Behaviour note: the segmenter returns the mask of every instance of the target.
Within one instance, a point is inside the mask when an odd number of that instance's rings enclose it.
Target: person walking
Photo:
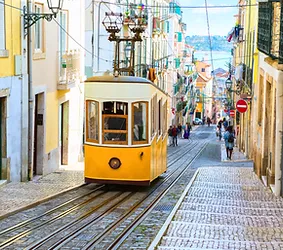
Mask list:
[[[225,132],[227,130],[228,126],[228,122],[224,117],[223,120],[223,125]]]
[[[231,160],[234,144],[234,139],[235,139],[233,131],[233,127],[232,126],[228,126],[226,131],[224,135],[225,144],[226,150],[227,159],[230,159]]]
[[[178,134],[179,138],[182,138],[182,126],[180,123],[178,126]]]
[[[169,145],[169,146],[173,145],[172,129],[172,126],[170,126],[168,130]]]
[[[184,139],[189,139],[191,128],[191,127],[190,123],[186,123],[185,129],[184,132]]]
[[[210,127],[211,121],[212,120],[208,117],[207,116],[207,121],[208,127]]]
[[[178,146],[177,138],[178,136],[178,130],[176,126],[174,125],[172,129],[173,144],[173,147]]]

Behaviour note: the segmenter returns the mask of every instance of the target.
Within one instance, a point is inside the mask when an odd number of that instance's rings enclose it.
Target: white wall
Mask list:
[[[21,143],[22,123],[21,116],[22,118],[21,97],[21,79],[18,77],[6,77],[4,78],[0,78],[0,90],[8,89],[8,96],[6,96],[7,104],[7,117],[6,121],[7,143],[7,158],[10,158],[10,181],[17,182],[21,181]]]

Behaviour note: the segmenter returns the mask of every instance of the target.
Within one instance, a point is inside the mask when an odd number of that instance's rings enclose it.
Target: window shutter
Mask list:
[[[1,3],[0,4],[0,50],[2,50],[6,49],[5,42],[5,5]],[[4,2],[5,4],[5,1]]]

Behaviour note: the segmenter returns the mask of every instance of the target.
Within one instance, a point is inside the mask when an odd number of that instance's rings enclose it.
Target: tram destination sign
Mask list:
[[[242,99],[241,99],[237,101],[236,106],[237,111],[241,113],[245,113],[247,111],[248,105],[246,101]]]

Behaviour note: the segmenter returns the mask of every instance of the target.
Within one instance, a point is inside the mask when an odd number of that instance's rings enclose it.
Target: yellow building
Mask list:
[[[239,129],[239,134],[237,140],[239,148],[249,157],[253,159],[255,171],[265,184],[273,190],[277,196],[282,194],[282,171],[280,166],[282,166],[282,142],[283,112],[279,112],[283,109],[283,90],[282,86],[283,74],[283,54],[279,51],[283,51],[282,43],[283,39],[282,35],[283,27],[282,21],[283,16],[280,1],[259,2],[256,6],[257,1],[252,0],[250,1],[240,1],[239,4],[248,5],[239,9],[239,24],[243,26],[243,35],[239,40],[234,56],[235,58],[234,62],[237,70],[238,65],[244,66],[244,73],[241,81],[237,82],[234,87],[239,89],[241,94],[234,99],[250,97],[249,106],[247,112],[238,116],[237,118]],[[270,24],[265,21],[270,19]]]
[[[11,181],[23,181],[27,180],[27,133],[28,129],[27,112],[28,107],[27,88],[25,65],[25,58],[22,54],[21,25],[21,12],[17,8],[21,8],[21,1],[4,0],[0,2],[0,150],[0,182]],[[10,8],[12,4],[15,8]]]
[[[83,121],[83,84],[80,83],[84,80],[83,53],[78,44],[84,45],[84,40],[81,35],[84,29],[83,15],[84,9],[84,1],[76,1],[75,3],[65,2],[62,9],[57,15],[56,21],[48,22],[42,18],[33,25],[30,34],[32,42],[30,45],[31,51],[31,63],[30,72],[32,83],[32,94],[30,98],[32,105],[31,112],[34,118],[29,121],[32,127],[32,161],[29,165],[29,178],[31,179],[37,175],[45,175],[56,170],[62,165],[68,165],[74,167],[82,157]],[[46,1],[35,1],[32,7],[35,13],[50,13]],[[69,40],[69,35],[73,38]]]

